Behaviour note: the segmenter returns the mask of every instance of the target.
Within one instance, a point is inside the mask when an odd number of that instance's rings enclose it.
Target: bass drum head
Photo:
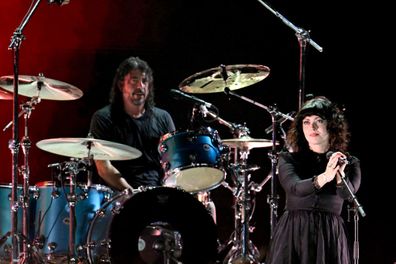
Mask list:
[[[124,204],[119,214],[114,215],[109,232],[111,243],[110,253],[111,263],[164,263],[162,257],[163,251],[153,250],[153,247],[162,248],[158,243],[166,246],[167,243],[163,241],[157,241],[154,235],[158,230],[163,233],[162,240],[166,235],[163,230],[173,231],[180,235],[182,247],[181,252],[177,252],[171,253],[176,255],[182,263],[198,263],[196,264],[214,263],[217,256],[217,235],[215,223],[205,207],[194,197],[190,194],[175,188],[163,187],[158,187],[135,194],[128,200]]]

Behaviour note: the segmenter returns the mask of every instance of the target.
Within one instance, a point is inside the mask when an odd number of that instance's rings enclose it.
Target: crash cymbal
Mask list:
[[[260,139],[252,138],[248,136],[243,137],[239,138],[225,139],[221,140],[223,144],[228,146],[230,147],[246,149],[259,148],[265,148],[272,147],[272,141],[267,139]],[[278,145],[278,141],[276,144]]]
[[[0,90],[0,100],[12,100],[13,98],[13,94],[6,91]]]
[[[189,93],[209,93],[224,92],[224,88],[228,87],[231,90],[236,90],[256,83],[266,78],[269,74],[270,70],[267,66],[248,64],[243,64],[239,65],[233,65],[221,66],[200,72],[197,73],[187,78],[180,83],[179,88],[183,91]]]
[[[18,94],[23,96],[32,97],[36,96],[42,99],[53,100],[74,100],[80,98],[83,94],[81,90],[76,87],[64,82],[59,81],[47,78],[43,76],[36,76],[21,75],[19,78],[18,90]],[[13,84],[14,76],[2,76],[0,79],[0,87],[10,92],[14,93],[14,86]]]
[[[90,138],[53,138],[51,139],[47,139],[37,142],[37,147],[43,150],[51,153],[69,157],[78,158],[87,158],[89,154],[93,155],[93,160],[125,160],[134,159],[140,157],[142,153],[138,150],[130,146],[118,143],[102,140]],[[88,149],[89,145],[91,146],[89,152]]]

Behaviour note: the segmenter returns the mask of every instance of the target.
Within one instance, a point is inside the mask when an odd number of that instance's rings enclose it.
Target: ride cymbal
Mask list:
[[[92,155],[94,160],[125,160],[134,159],[139,157],[143,154],[138,150],[125,144],[116,143],[104,140],[95,139],[91,138],[54,138],[50,139],[47,139],[37,142],[37,147],[43,150],[51,153],[69,157],[78,158],[88,158],[89,155]]]
[[[248,136],[243,137],[239,138],[225,139],[221,140],[223,144],[228,146],[231,147],[244,149],[261,148],[265,148],[272,147],[273,143],[271,140],[265,139],[260,139],[252,138]],[[276,144],[278,145],[278,141]]]
[[[182,81],[178,87],[183,91],[189,93],[210,93],[223,92],[226,87],[232,90],[243,88],[247,86],[252,85],[266,78],[269,74],[270,70],[267,66],[248,64],[242,64],[238,65],[233,65],[221,66],[196,73]]]
[[[74,100],[79,98],[84,94],[81,90],[74,86],[67,83],[47,78],[43,76],[36,76],[20,75],[19,78],[18,90],[18,94],[23,96],[32,97],[36,96],[42,99],[53,100]],[[10,92],[14,93],[14,87],[13,83],[14,79],[14,76],[2,76],[0,79],[0,87]]]

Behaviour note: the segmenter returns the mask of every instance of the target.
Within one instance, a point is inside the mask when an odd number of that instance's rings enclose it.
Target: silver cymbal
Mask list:
[[[79,98],[84,94],[81,90],[74,86],[67,83],[47,78],[43,76],[37,76],[19,75],[18,94],[23,96],[32,97],[36,96],[42,99],[53,100],[74,100]],[[0,77],[0,87],[12,93],[14,92],[14,86],[13,84],[14,76],[4,76]]]
[[[196,73],[182,81],[179,85],[179,88],[183,91],[189,93],[209,93],[224,92],[224,89],[227,87],[231,90],[239,89],[256,83],[262,80],[268,76],[271,70],[267,66],[248,64],[241,64],[239,65],[234,65],[220,66]]]
[[[91,154],[94,160],[124,160],[135,159],[141,156],[143,154],[138,150],[125,144],[116,143],[104,140],[89,138],[54,138],[42,140],[36,143],[37,147],[43,150],[51,153],[69,157],[78,158],[88,158],[88,155]],[[90,145],[90,151],[88,150]]]
[[[261,148],[267,148],[272,147],[273,144],[271,140],[266,139],[262,139],[252,138],[248,136],[243,137],[239,138],[225,139],[221,140],[223,144],[228,146],[231,147],[244,149]],[[276,142],[276,145],[278,145],[278,142]]]

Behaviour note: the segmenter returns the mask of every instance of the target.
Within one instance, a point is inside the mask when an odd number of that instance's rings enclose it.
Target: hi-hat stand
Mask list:
[[[239,156],[240,156],[238,164],[232,168],[235,178],[235,182],[236,186],[233,192],[235,197],[235,228],[232,241],[232,247],[224,259],[223,264],[234,264],[238,263],[245,264],[259,264],[259,252],[258,250],[249,238],[249,234],[253,231],[249,223],[253,214],[253,210],[255,202],[252,194],[251,185],[249,184],[250,180],[249,168],[247,162],[249,151],[248,149],[239,149]]]
[[[232,177],[233,187],[224,182],[223,186],[228,189],[233,193],[235,199],[234,210],[234,219],[235,217],[233,237],[220,249],[232,245],[223,261],[223,264],[259,264],[259,251],[250,239],[249,235],[254,229],[249,225],[254,211],[255,201],[252,193],[261,191],[263,186],[271,177],[269,176],[264,179],[262,183],[258,184],[250,181],[250,176],[249,172],[258,169],[258,167],[248,165],[247,162],[249,151],[249,147],[235,147],[234,154],[234,164],[229,164],[229,168],[232,172]],[[231,131],[235,138],[240,138],[238,139],[249,137],[249,129],[245,126],[229,122],[221,118],[216,114],[208,111],[204,105],[200,105],[200,112],[205,115],[210,116],[216,120],[221,124],[226,125]]]
[[[231,92],[229,88],[225,88],[225,92],[227,95],[231,95],[253,104],[259,107],[264,109],[271,115],[272,121],[272,151],[269,155],[271,162],[271,171],[272,175],[271,180],[271,194],[268,195],[267,201],[270,206],[271,213],[270,214],[270,224],[271,232],[270,236],[272,240],[272,238],[275,227],[277,222],[278,214],[278,203],[279,197],[277,193],[277,163],[278,159],[276,147],[277,143],[276,136],[276,132],[278,128],[278,123],[282,120],[294,120],[294,118],[277,110],[275,106],[268,107],[244,96],[239,95],[233,92]]]

